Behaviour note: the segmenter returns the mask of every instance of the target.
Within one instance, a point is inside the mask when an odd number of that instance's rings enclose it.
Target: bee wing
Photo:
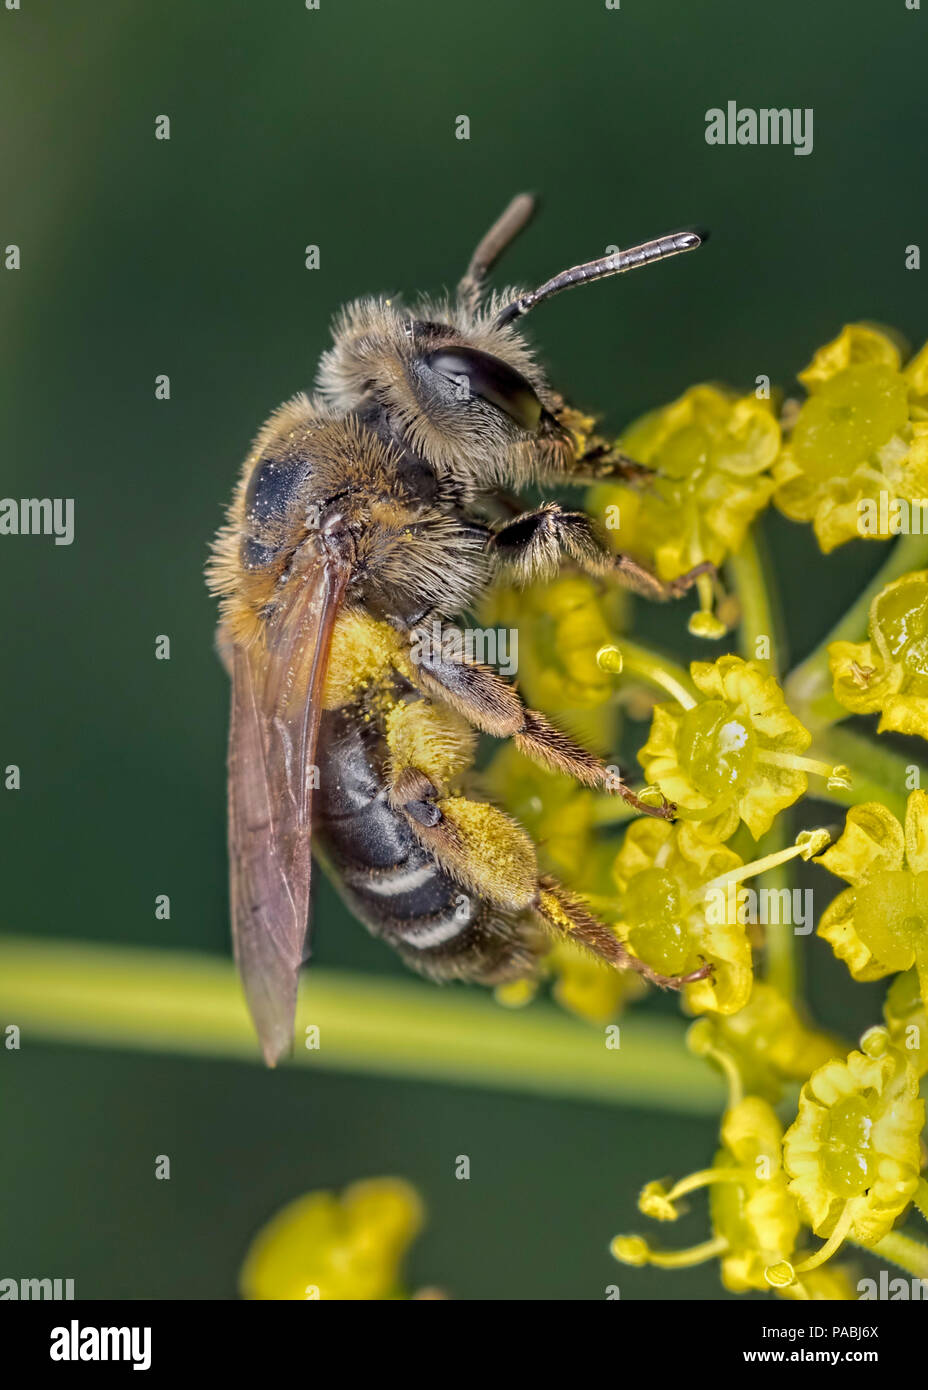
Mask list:
[[[229,833],[231,914],[235,957],[266,1061],[273,1066],[292,1044],[299,969],[303,959],[308,922],[311,867],[311,780],[332,631],[349,575],[348,566],[331,559],[321,559],[293,578],[266,623],[262,638],[247,648],[235,645],[232,654],[232,698],[229,745]]]

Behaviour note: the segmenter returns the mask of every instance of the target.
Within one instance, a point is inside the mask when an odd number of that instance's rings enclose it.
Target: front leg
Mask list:
[[[651,487],[658,474],[654,469],[633,459],[595,431],[595,419],[561,402],[542,422],[548,425],[535,461],[535,473],[539,482],[567,486],[588,486],[597,482],[610,481],[641,489]]]
[[[654,469],[633,459],[615,448],[603,442],[600,448],[591,450],[576,460],[566,475],[557,475],[551,480],[562,485],[587,487],[596,483],[611,482],[623,484],[633,489],[644,490],[650,489],[660,474]]]
[[[597,535],[594,521],[584,512],[566,511],[557,503],[551,502],[506,522],[495,530],[492,537],[493,552],[500,561],[513,569],[521,584],[552,578],[567,558],[589,573],[601,577],[612,577],[634,592],[663,602],[686,593],[701,575],[716,575],[715,566],[708,560],[670,581],[663,581],[627,555],[613,553]]]

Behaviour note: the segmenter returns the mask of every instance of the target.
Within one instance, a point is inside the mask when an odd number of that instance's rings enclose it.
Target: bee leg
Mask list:
[[[459,797],[440,798],[437,789],[423,773],[411,768],[401,773],[390,789],[390,802],[405,813],[418,840],[434,857],[442,869],[465,888],[496,907],[511,912],[533,911],[549,934],[567,937],[618,970],[633,970],[658,987],[676,989],[710,975],[710,964],[682,976],[663,975],[632,954],[610,929],[591,915],[584,901],[565,891],[554,879],[537,877],[536,851],[530,839],[515,821],[493,806]]]
[[[502,563],[513,568],[519,581],[525,585],[537,579],[550,579],[564,562],[565,557],[587,572],[600,577],[614,577],[624,586],[645,597],[665,601],[682,596],[702,574],[716,575],[716,567],[708,560],[670,581],[663,581],[627,555],[613,553],[597,535],[592,518],[582,511],[565,511],[558,503],[549,502],[500,526],[494,531],[492,541],[494,553]]]
[[[597,482],[619,482],[638,489],[647,489],[653,486],[657,474],[656,470],[611,447],[603,442],[580,457],[562,481],[570,485],[587,486]]]
[[[552,877],[539,880],[538,914],[548,930],[583,946],[618,969],[630,969],[640,974],[651,983],[663,988],[678,989],[685,985],[706,978],[713,971],[710,963],[684,975],[668,976],[654,970],[630,952],[611,930],[592,916],[583,901],[567,892]]]
[[[673,820],[676,807],[665,798],[660,806],[647,805],[626,785],[617,768],[606,764],[551,723],[539,712],[526,708],[515,690],[489,667],[446,659],[438,654],[426,657],[413,668],[414,677],[424,693],[437,697],[466,719],[475,728],[499,738],[511,737],[521,752],[547,768],[571,776],[582,784],[616,793],[637,811],[663,819]]]
[[[532,471],[537,482],[584,486],[601,481],[621,482],[631,487],[651,487],[659,474],[657,470],[639,462],[618,449],[614,443],[596,433],[596,418],[569,406],[561,397],[556,397],[549,410],[543,413],[535,446]]]
[[[393,808],[402,811],[418,830],[431,830],[440,824],[443,818],[438,803],[439,790],[425,773],[412,767],[407,767],[394,779],[388,789],[388,801]]]
[[[584,901],[565,891],[554,879],[539,878],[535,846],[517,822],[494,806],[457,796],[442,798],[424,773],[408,768],[391,787],[390,800],[405,812],[420,843],[453,879],[497,908],[512,912],[532,910],[550,933],[567,936],[615,968],[633,970],[657,986],[676,989],[706,977],[712,969],[707,964],[683,976],[662,975],[630,952],[611,930],[592,916]]]
[[[472,894],[509,913],[533,912],[550,934],[567,937],[618,970],[633,970],[658,987],[676,989],[706,977],[712,969],[708,964],[683,976],[668,976],[656,971],[630,952],[611,930],[592,916],[584,901],[565,891],[553,878],[538,878],[537,853],[531,840],[518,823],[493,805],[456,796],[441,796],[434,782],[420,769],[407,767],[394,777],[388,791],[389,803],[404,813],[417,839],[446,873]]]
[[[419,769],[407,768],[397,777],[388,790],[390,804],[404,813],[420,845],[432,854],[443,870],[464,888],[498,908],[514,913],[535,908],[538,897],[538,868],[535,847],[523,828],[503,811],[487,803],[474,801],[459,795],[441,796],[433,782]]]

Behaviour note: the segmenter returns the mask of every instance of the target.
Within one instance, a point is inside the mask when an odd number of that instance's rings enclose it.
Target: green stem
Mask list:
[[[875,1255],[880,1256],[901,1268],[916,1278],[928,1280],[928,1248],[919,1241],[900,1232],[892,1231],[872,1246],[859,1246]]]
[[[783,665],[783,626],[772,570],[762,538],[756,526],[748,533],[738,553],[730,557],[727,563],[727,570],[738,598],[741,610],[738,644],[740,654],[747,660],[763,660],[757,657],[758,639],[767,638],[770,645],[769,667],[776,675]]]
[[[732,556],[728,563],[728,571],[740,602],[739,652],[747,660],[757,660],[758,639],[766,637],[770,645],[769,667],[776,676],[780,665],[782,628],[773,573],[756,526],[751,529],[737,555]],[[799,972],[796,934],[789,923],[778,921],[767,925],[765,936],[766,977],[787,999],[795,999],[799,988]],[[790,844],[789,817],[780,815],[758,847],[758,857],[781,852]],[[776,892],[793,887],[794,873],[792,863],[774,866],[760,877],[759,883]]]
[[[683,1031],[677,1022],[637,1014],[633,1025],[621,1028],[619,1049],[607,1049],[604,1029],[586,1026],[542,1002],[519,1012],[508,1011],[482,992],[313,968],[306,973],[296,1023],[295,1066],[424,1079],[698,1114],[714,1114],[723,1101],[719,1080],[683,1047]],[[209,956],[0,936],[0,1023],[19,1025],[24,1049],[38,1040],[260,1062],[258,1048],[232,964]],[[299,1045],[311,1024],[319,1028],[319,1050]]]
[[[928,567],[928,535],[901,536],[883,565],[850,608],[809,656],[789,674],[785,686],[788,702],[796,714],[809,728],[818,729],[847,718],[850,712],[839,704],[833,696],[828,654],[829,644],[838,641],[860,642],[866,638],[870,605],[876,594],[889,583],[907,572]]]

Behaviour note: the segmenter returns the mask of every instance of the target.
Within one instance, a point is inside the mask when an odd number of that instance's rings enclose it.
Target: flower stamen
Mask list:
[[[793,845],[723,873],[708,881],[690,898],[695,902],[710,892],[735,884],[768,871],[797,857],[807,860],[813,856],[822,852],[831,840],[830,834],[825,828],[803,832]]]
[[[843,765],[836,766],[817,759],[807,758],[796,754],[770,749],[758,751],[757,760],[771,765],[821,776],[827,778],[829,789],[851,788],[851,777],[849,769]]]
[[[616,1236],[611,1243],[610,1250],[614,1257],[622,1263],[638,1266],[649,1264],[656,1267],[668,1269],[677,1269],[691,1267],[727,1253],[730,1244],[724,1237],[713,1238],[695,1246],[673,1252],[654,1251],[643,1238],[636,1236]]]
[[[665,1191],[662,1183],[650,1183],[643,1190],[639,1198],[639,1210],[644,1214],[660,1220],[675,1220],[680,1214],[675,1208],[675,1204],[683,1197],[690,1193],[712,1185],[724,1183],[745,1183],[745,1173],[740,1167],[720,1167],[701,1170],[689,1175]]]
[[[765,1276],[772,1287],[785,1287],[795,1281],[796,1276],[806,1273],[821,1266],[837,1252],[847,1237],[853,1223],[859,1199],[846,1202],[844,1209],[832,1234],[818,1251],[797,1265],[793,1265],[788,1261],[782,1261],[765,1269]]]

